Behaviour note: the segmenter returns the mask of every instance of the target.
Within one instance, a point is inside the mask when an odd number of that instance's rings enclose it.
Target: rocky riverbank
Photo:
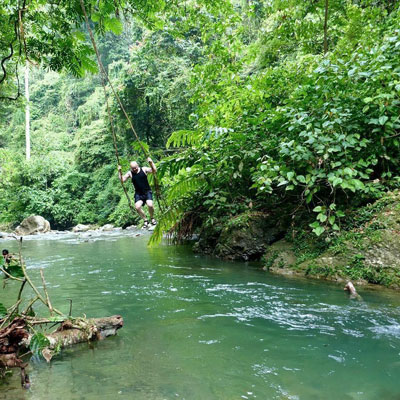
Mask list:
[[[102,226],[91,224],[86,225],[82,224],[78,224],[69,230],[52,230],[48,221],[40,216],[30,216],[22,221],[14,230],[11,226],[3,225],[0,226],[0,239],[12,238],[23,236],[25,237],[41,235],[56,235],[73,233],[76,234],[84,234],[87,236],[94,234],[100,234],[105,232],[132,231],[137,231],[139,228],[135,225],[129,226],[123,229],[122,227],[117,227],[111,224],[107,224]]]
[[[379,200],[356,210],[349,210],[343,220],[341,232],[319,237],[312,233],[306,218],[299,224],[291,225],[291,213],[286,210],[281,210],[275,214],[248,212],[232,219],[222,225],[217,224],[203,231],[194,247],[194,251],[213,255],[224,259],[241,260],[263,260],[264,269],[277,274],[299,276],[336,281],[344,281],[350,279],[360,284],[376,284],[396,289],[400,289],[400,191],[394,191],[386,195]]]
[[[216,224],[202,231],[193,249],[196,252],[213,255],[220,258],[231,260],[240,260],[244,261],[255,260],[260,260],[263,255],[269,246],[273,243],[284,237],[289,225],[290,220],[287,216],[283,217],[268,213],[250,211],[228,220],[225,224]]]
[[[400,192],[396,191],[388,194],[381,199],[356,211],[347,217],[352,220],[352,229],[342,231],[339,235],[329,239],[325,249],[323,245],[318,251],[314,242],[304,240],[283,240],[275,243],[269,247],[264,257],[266,269],[272,272],[287,275],[300,275],[320,279],[339,281],[351,279],[360,284],[372,283],[398,289],[400,288]]]

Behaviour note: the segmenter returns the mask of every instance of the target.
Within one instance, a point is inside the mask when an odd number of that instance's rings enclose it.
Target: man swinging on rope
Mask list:
[[[130,170],[126,174],[122,176],[121,167],[122,166],[118,165],[119,178],[123,183],[130,178],[135,189],[135,207],[139,215],[143,218],[144,222],[144,227],[148,227],[149,223],[145,214],[142,207],[145,203],[148,207],[152,225],[156,225],[156,221],[153,217],[154,211],[154,207],[152,197],[152,192],[147,178],[147,174],[151,173],[156,172],[156,168],[151,158],[146,158],[152,168],[146,167],[140,167],[136,161],[132,161],[130,164]]]

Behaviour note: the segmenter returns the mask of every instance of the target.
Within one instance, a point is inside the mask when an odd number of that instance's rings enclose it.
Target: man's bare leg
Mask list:
[[[150,219],[153,219],[154,212],[154,208],[153,201],[151,200],[146,200],[146,205],[148,206],[150,217]]]
[[[142,208],[143,202],[144,201],[140,200],[135,203],[135,208],[139,215],[140,215],[146,222],[147,218]]]

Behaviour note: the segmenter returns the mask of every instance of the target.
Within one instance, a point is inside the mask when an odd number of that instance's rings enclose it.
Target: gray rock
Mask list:
[[[45,233],[50,231],[50,224],[47,220],[40,216],[30,216],[22,221],[20,225],[16,228],[15,233],[22,236],[27,235],[38,233]]]
[[[114,225],[110,224],[107,224],[103,226],[100,229],[100,231],[110,231],[114,230]]]
[[[85,232],[91,229],[90,225],[79,224],[74,227],[73,227],[72,231],[75,232]]]

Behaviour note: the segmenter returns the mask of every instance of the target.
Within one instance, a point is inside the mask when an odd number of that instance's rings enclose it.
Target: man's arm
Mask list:
[[[122,171],[121,171],[122,169],[120,165],[118,165],[118,170],[119,178],[123,183],[128,179],[131,177],[131,174],[129,170],[125,175],[122,176]]]
[[[142,168],[146,174],[156,173],[157,169],[154,163],[150,157],[148,157],[147,160],[149,162],[150,166],[150,168],[148,167],[144,167]]]

